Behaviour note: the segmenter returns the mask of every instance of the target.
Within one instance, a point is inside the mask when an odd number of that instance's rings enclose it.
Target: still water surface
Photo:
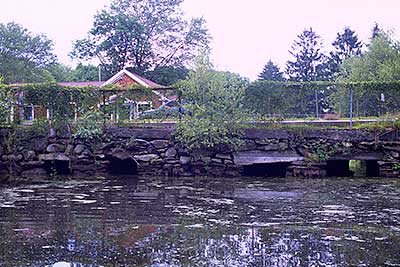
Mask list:
[[[278,179],[244,179],[205,178],[175,179],[153,178],[139,179],[126,177],[122,179],[109,178],[103,181],[49,183],[0,189],[0,266],[156,266],[161,267],[174,266],[400,266],[400,179],[316,179],[310,180]]]

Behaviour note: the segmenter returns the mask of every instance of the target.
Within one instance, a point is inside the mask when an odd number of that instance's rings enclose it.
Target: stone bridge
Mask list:
[[[243,143],[237,151],[223,149],[201,150],[189,151],[174,140],[172,135],[173,129],[167,128],[153,129],[110,126],[106,129],[101,141],[94,143],[87,143],[82,140],[76,139],[67,133],[52,136],[36,133],[31,129],[19,129],[11,135],[8,129],[0,130],[0,181],[11,175],[28,178],[45,175],[71,175],[77,177],[110,174],[160,175],[164,176],[192,176],[199,175],[222,176],[312,177],[349,176],[355,175],[349,163],[355,160],[364,166],[362,176],[399,177],[400,165],[399,161],[400,147],[399,131],[394,130],[378,131],[331,129],[312,130],[304,129],[293,130],[249,129],[244,131]]]

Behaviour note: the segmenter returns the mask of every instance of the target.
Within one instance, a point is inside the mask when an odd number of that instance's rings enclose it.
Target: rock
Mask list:
[[[191,157],[185,156],[181,156],[180,159],[180,164],[185,165],[185,164],[189,164],[191,160]]]
[[[229,154],[216,154],[216,156],[214,157],[221,159],[226,159],[230,160],[231,159],[231,155]]]
[[[27,150],[29,151],[24,151],[24,160],[27,161],[32,161],[36,156],[36,155],[35,151],[31,150]]]
[[[145,151],[147,151],[147,154],[157,154],[158,152],[158,150],[153,146],[149,145]]]
[[[169,148],[165,153],[165,157],[168,158],[174,158],[177,154],[177,150],[174,148]]]
[[[211,162],[219,163],[223,163],[223,160],[218,158],[213,158],[212,157]]]
[[[120,160],[125,160],[129,158],[131,158],[131,154],[125,151],[118,151],[114,152],[110,155],[113,157]]]
[[[17,154],[19,155],[9,155],[8,158],[9,161],[18,162],[22,161],[24,157],[23,156],[22,154]]]
[[[147,141],[142,139],[135,139],[137,145],[140,146],[147,146],[151,143]]]
[[[167,140],[155,140],[150,142],[155,148],[160,149],[165,148],[169,146],[169,141]]]
[[[33,146],[32,148],[36,151],[44,151],[44,150],[46,147],[47,142],[47,138],[37,138],[33,139]]]
[[[72,146],[74,145],[68,144],[65,150],[65,154],[67,155],[71,155],[73,151],[74,147]]]
[[[38,176],[47,176],[47,173],[45,169],[41,168],[36,168],[28,170],[22,172],[21,175],[22,177],[29,178],[34,178]]]
[[[56,136],[56,132],[55,128],[50,128],[49,131],[49,138],[55,138]]]
[[[245,140],[245,142],[239,146],[239,150],[242,151],[252,150],[257,148],[257,146],[255,142],[251,140]]]
[[[235,164],[239,166],[243,166],[255,164],[273,163],[284,162],[288,162],[301,161],[305,159],[298,154],[291,152],[271,152],[251,151],[246,152],[238,152],[234,154],[234,160]]]
[[[158,158],[158,155],[154,154],[147,154],[143,155],[138,155],[134,156],[134,159],[138,161],[149,162],[153,160]]]
[[[57,153],[54,153],[50,154],[40,154],[39,156],[39,160],[44,161],[70,161],[70,158],[65,155],[66,154]]]
[[[267,139],[255,139],[255,143],[261,145],[267,145],[271,143],[271,140]]]
[[[65,146],[60,144],[49,144],[51,145],[47,146],[46,150],[47,152],[52,153],[64,152],[65,148]]]
[[[279,144],[271,144],[267,145],[261,148],[264,150],[267,151],[276,151],[280,149],[280,148]]]
[[[28,162],[24,162],[19,165],[25,169],[29,169],[38,168],[44,166],[45,163],[42,161],[30,161]]]
[[[75,155],[78,155],[82,153],[86,148],[84,145],[80,144],[76,145],[76,146],[73,151]]]

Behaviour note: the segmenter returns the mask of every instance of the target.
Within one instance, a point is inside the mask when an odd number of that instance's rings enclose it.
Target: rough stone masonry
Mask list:
[[[28,178],[52,175],[68,175],[74,177],[87,177],[111,173],[123,174],[175,176],[234,176],[247,175],[255,168],[260,175],[295,177],[323,177],[331,175],[340,176],[334,171],[343,167],[342,163],[351,159],[362,160],[374,163],[372,174],[383,177],[400,177],[400,143],[399,132],[395,130],[388,130],[384,132],[376,132],[363,130],[323,129],[319,130],[303,129],[296,130],[244,129],[243,144],[235,151],[225,148],[188,150],[173,139],[173,129],[163,128],[157,129],[109,126],[105,130],[101,140],[89,143],[72,137],[69,133],[48,136],[47,134],[34,134],[28,129],[19,129],[11,135],[9,129],[0,129],[0,182],[6,181],[11,176]],[[350,173],[343,171],[343,177]]]

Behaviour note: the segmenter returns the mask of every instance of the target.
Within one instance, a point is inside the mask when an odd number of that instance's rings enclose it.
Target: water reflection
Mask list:
[[[154,179],[110,179],[105,181],[53,183],[4,189],[0,190],[0,266],[319,266],[400,266],[400,182],[395,180],[353,179],[308,180],[272,179],[268,180],[196,179]]]

